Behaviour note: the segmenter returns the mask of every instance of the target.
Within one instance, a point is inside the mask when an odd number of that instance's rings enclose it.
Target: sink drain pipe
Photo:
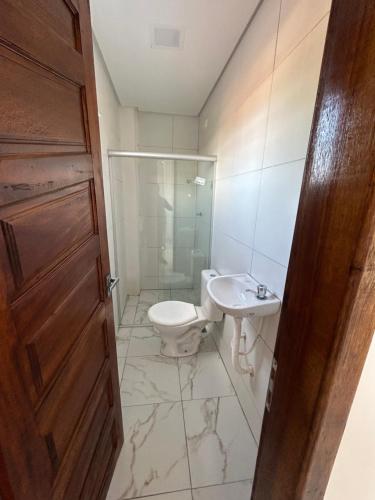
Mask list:
[[[258,329],[257,336],[248,350],[242,351],[240,349],[240,343],[242,336],[242,318],[234,317],[234,321],[235,325],[233,336],[231,344],[232,352],[232,363],[236,371],[241,374],[248,374],[252,377],[254,377],[255,373],[253,365],[249,363],[246,357],[249,354],[253,351],[257,342],[261,336],[261,332],[263,327],[263,316],[260,320],[260,325]],[[240,361],[240,357],[245,357],[248,366],[245,368],[242,367]],[[245,350],[246,348],[246,334],[245,336]]]

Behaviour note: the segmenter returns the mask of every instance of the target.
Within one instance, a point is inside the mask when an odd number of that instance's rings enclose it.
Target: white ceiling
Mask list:
[[[91,0],[91,9],[94,31],[102,52],[118,96],[123,105],[138,107],[142,110],[147,111],[193,115],[197,115],[211,90],[256,7],[260,0]],[[180,28],[184,33],[183,49],[163,48],[151,48],[152,26]]]

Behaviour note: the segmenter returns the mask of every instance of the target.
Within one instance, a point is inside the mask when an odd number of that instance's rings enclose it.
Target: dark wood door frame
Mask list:
[[[276,374],[271,410],[265,414],[252,496],[252,500],[267,500],[322,499],[345,426],[375,327],[375,198],[374,193],[375,153],[375,4],[372,0],[334,0],[332,7],[302,190],[275,353],[278,366]]]

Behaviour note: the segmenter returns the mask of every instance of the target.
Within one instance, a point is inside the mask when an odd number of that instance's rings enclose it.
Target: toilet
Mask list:
[[[195,306],[190,303],[178,301],[167,301],[158,303],[152,306],[148,311],[148,316],[150,321],[155,329],[160,335],[162,341],[161,354],[170,357],[179,357],[190,356],[198,351],[202,336],[202,331],[208,322],[217,321],[221,321],[223,314],[211,300],[207,291],[207,284],[209,280],[219,275],[215,270],[203,270],[201,273],[201,306]]]

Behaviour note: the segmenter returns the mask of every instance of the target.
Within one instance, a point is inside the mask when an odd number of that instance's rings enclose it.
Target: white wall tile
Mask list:
[[[315,26],[329,11],[331,6],[331,0],[300,0],[283,0],[281,6],[280,21],[277,45],[276,58],[276,65],[278,65]]]
[[[195,217],[196,212],[196,208],[195,204],[196,200],[196,189],[194,184],[184,184],[174,186],[174,213],[175,217]]]
[[[172,142],[173,118],[171,115],[154,113],[150,113],[138,112],[138,146],[157,147],[167,148],[172,152]]]
[[[268,107],[271,87],[272,78],[270,75],[263,83],[259,85],[245,101],[238,111],[238,123],[239,131],[238,142],[234,154],[236,173],[240,173],[252,170],[256,170],[262,168],[267,120]]]
[[[252,257],[252,251],[250,248],[226,235],[219,229],[215,227],[213,234],[212,253],[211,259],[213,268],[214,268],[221,274],[233,274],[250,272]]]
[[[271,316],[264,317],[263,320],[263,325],[260,329],[260,325],[262,318],[258,317],[253,317],[249,319],[253,325],[255,329],[260,331],[262,338],[272,352],[274,352],[279,322],[281,308],[278,313]]]
[[[174,248],[174,263],[173,268],[177,273],[181,273],[190,278],[192,274],[192,248]]]
[[[252,92],[255,88],[271,74],[273,69],[279,13],[280,0],[265,0],[260,7],[255,18],[247,31],[224,73],[218,83],[214,93],[207,104],[201,115],[202,123],[209,117],[207,130],[200,126],[202,136],[199,141],[200,146],[207,143],[209,138],[214,131],[216,124],[235,111],[238,107]]]
[[[155,289],[160,288],[159,283],[158,276],[141,276],[140,282],[141,284],[141,289],[149,290],[150,289]]]
[[[305,161],[301,160],[296,162],[291,163],[269,168],[262,171],[262,176],[254,245],[254,249],[284,266],[288,265],[300,193]]]
[[[224,125],[218,129],[218,145],[215,154],[217,155],[216,172],[216,177],[217,179],[234,175],[237,173],[236,163],[235,162],[236,150],[238,146],[240,134],[240,130],[238,126],[239,117],[237,112],[234,112],[228,116]]]
[[[141,276],[158,276],[158,265],[159,261],[158,250],[157,248],[140,248],[141,258]]]
[[[225,315],[224,322],[216,323],[212,328],[213,335],[218,348],[236,391],[245,415],[257,443],[259,443],[262,423],[262,419],[249,386],[249,380],[234,370],[231,359],[231,351],[230,347],[233,334],[234,326],[233,318]]]
[[[328,19],[327,16],[283,62],[275,71],[271,94],[271,100],[266,142],[264,163],[265,167],[293,161],[305,157],[307,149],[316,97]]]
[[[247,356],[248,363],[254,367],[254,376],[245,375],[246,382],[252,394],[258,411],[261,417],[263,417],[269,380],[273,358],[273,354],[261,337],[255,344],[254,350]],[[247,340],[246,349],[252,346],[256,338],[258,331],[252,326],[250,322],[245,320],[243,323],[243,330],[246,334]],[[245,362],[242,361],[243,365],[246,366]]]
[[[137,160],[137,164],[139,172],[139,179],[141,184],[148,183],[168,183],[172,184],[175,182],[175,178],[174,162],[170,160],[166,160],[148,159],[143,158]]]
[[[174,245],[176,248],[181,247],[185,247],[194,248],[195,236],[195,218],[177,218],[177,216],[174,220]]]
[[[177,160],[173,163],[175,163],[175,176],[174,183],[179,184],[184,184],[191,183],[194,178],[196,177],[197,173],[197,161],[189,161]]]
[[[169,247],[173,246],[174,242],[174,220],[172,216],[166,217],[161,216],[157,217],[149,216],[145,217],[141,216],[139,218],[139,227],[141,246],[146,247],[158,247],[162,246]]]
[[[245,174],[218,180],[216,184],[215,199],[215,226],[228,235],[251,247],[253,243],[257,209],[259,187],[261,176],[261,171]]]
[[[140,190],[140,215],[147,216],[163,216],[165,217],[172,216],[174,212],[174,198],[175,194],[173,185],[169,184],[144,184]]]
[[[212,243],[212,266],[222,273],[236,273],[251,272],[255,279],[264,283],[282,299],[303,169],[303,160],[306,154],[319,76],[327,23],[322,17],[330,0],[264,0],[200,116],[199,135],[200,153],[218,155],[214,210],[214,231]],[[235,372],[231,364],[230,340],[234,330],[229,318],[225,318],[223,335],[217,333],[217,338],[222,356],[235,387],[255,438],[259,440],[270,365],[277,332],[278,316],[264,322],[261,342],[254,353],[258,376],[253,382]],[[254,201],[259,199],[259,204],[256,215],[254,217]],[[255,190],[255,179],[261,175],[263,179]],[[276,42],[278,37],[277,66],[275,70]],[[256,236],[253,242],[255,220]],[[279,27],[279,16],[282,7]]]
[[[256,15],[256,19],[252,22],[248,30],[244,36],[228,68],[228,73],[232,73],[236,81],[235,93],[238,102],[242,102],[251,94],[254,89],[272,73],[273,69],[279,16],[280,0],[264,0],[259,9]]]
[[[186,149],[197,150],[198,146],[198,121],[196,117],[182,116],[177,115],[173,117],[173,149]]]
[[[259,283],[263,283],[282,300],[284,290],[287,271],[286,267],[281,265],[259,253],[254,250],[252,262],[251,274]]]

